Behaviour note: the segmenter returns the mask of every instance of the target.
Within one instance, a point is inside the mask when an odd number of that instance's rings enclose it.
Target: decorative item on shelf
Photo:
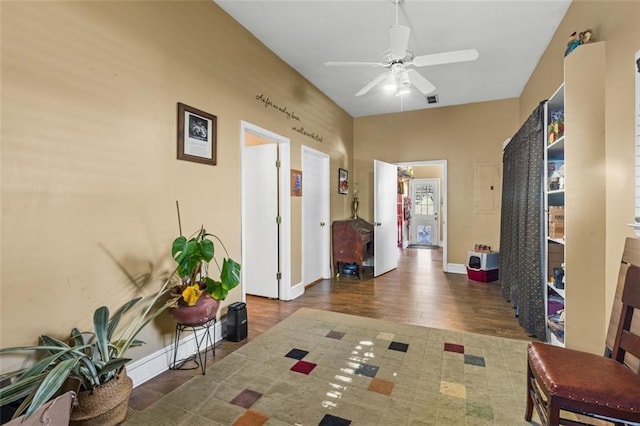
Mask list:
[[[591,37],[592,39],[592,33],[591,29],[587,29],[580,33],[580,44],[583,45],[592,42]]]
[[[406,166],[399,166],[398,169],[398,177],[400,181],[404,181],[415,178],[414,177],[414,170],[412,167]]]
[[[20,416],[29,417],[52,398],[69,390],[75,391],[78,397],[71,414],[71,425],[116,425],[123,421],[126,415],[132,383],[123,366],[132,359],[124,357],[129,348],[139,346],[145,342],[135,339],[139,332],[173,303],[172,298],[164,303],[160,302],[170,288],[174,271],[157,292],[147,298],[137,297],[127,302],[111,315],[107,306],[102,306],[95,310],[93,317],[94,330],[82,332],[76,328],[72,329],[69,338],[62,340],[46,335],[40,335],[40,345],[0,349],[0,354],[34,353],[43,355],[34,365],[4,375],[3,379],[8,380],[10,384],[0,388],[0,405],[20,404],[15,408],[14,419]]]
[[[564,54],[565,58],[567,56],[580,45],[580,40],[578,36],[577,32],[574,31],[570,36],[568,44]]]
[[[564,263],[561,267],[557,268],[553,268],[553,281],[552,281],[555,287],[559,289],[564,289]]]
[[[191,325],[204,324],[217,315],[220,300],[224,300],[230,291],[239,284],[241,267],[239,263],[229,257],[229,253],[219,237],[206,231],[203,226],[188,239],[181,235],[173,241],[171,250],[172,256],[177,263],[177,273],[182,281],[171,290],[176,297],[176,304],[169,310],[180,324]],[[212,238],[217,240],[227,256],[222,259],[222,267],[215,257],[215,246]],[[217,281],[208,276],[208,266],[213,259],[220,274]],[[176,202],[180,233],[182,234],[178,202]]]
[[[548,145],[551,145],[564,135],[564,111],[560,110],[551,113],[550,117],[550,121],[548,127]]]
[[[587,29],[579,33],[573,32],[570,36],[570,38],[565,51],[564,56],[566,57],[578,47],[581,45],[586,44],[592,42],[592,29]]]
[[[548,178],[549,186],[548,190],[551,191],[564,189],[564,160],[549,160],[547,163],[547,174]]]
[[[359,190],[357,182],[354,186],[353,197],[351,205],[351,218],[353,219],[357,219],[358,217],[358,213],[359,203],[358,194]]]

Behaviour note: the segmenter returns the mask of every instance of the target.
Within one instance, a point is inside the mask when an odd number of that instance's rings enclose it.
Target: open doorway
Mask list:
[[[241,275],[243,301],[248,294],[283,300],[291,300],[290,199],[289,195],[290,153],[290,143],[289,139],[247,122],[241,121],[242,180],[242,268]]]
[[[413,244],[417,245],[438,246],[442,248],[443,271],[448,271],[447,256],[447,160],[426,160],[396,163],[399,168],[400,181],[398,200],[398,243],[400,247],[405,248]]]

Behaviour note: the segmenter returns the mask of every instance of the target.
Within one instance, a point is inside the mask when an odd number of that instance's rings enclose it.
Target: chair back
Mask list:
[[[607,338],[607,349],[611,350],[611,357],[624,364],[637,374],[640,374],[640,239],[632,238],[627,238],[623,255],[615,298]]]

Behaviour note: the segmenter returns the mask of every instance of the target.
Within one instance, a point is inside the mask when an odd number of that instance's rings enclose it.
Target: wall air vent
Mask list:
[[[434,104],[438,103],[438,100],[437,95],[429,95],[431,96],[426,96],[426,101],[427,99],[428,104]]]

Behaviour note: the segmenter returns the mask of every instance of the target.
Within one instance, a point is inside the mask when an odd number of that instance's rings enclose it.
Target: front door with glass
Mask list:
[[[439,246],[439,209],[440,205],[439,188],[440,184],[439,179],[416,179],[411,182],[411,194],[413,214],[411,219],[409,229],[410,234],[409,243],[413,245]]]

